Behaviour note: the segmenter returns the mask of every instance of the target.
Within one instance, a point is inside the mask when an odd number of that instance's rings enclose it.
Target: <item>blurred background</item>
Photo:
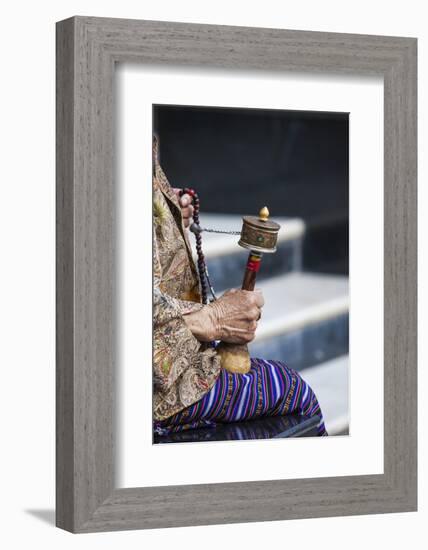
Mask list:
[[[348,396],[349,360],[348,226],[349,222],[348,193],[349,186],[348,165],[348,113],[342,113],[154,105],[153,110],[154,129],[159,135],[161,164],[173,187],[192,187],[198,192],[201,203],[200,221],[203,227],[241,231],[242,215],[256,215],[262,206],[268,205],[272,219],[281,224],[277,253],[263,256],[257,286],[263,289],[265,304],[255,340],[250,345],[251,356],[283,361],[301,374],[317,394],[330,436],[349,434]],[[203,233],[203,248],[211,280],[218,296],[227,288],[240,287],[248,253],[237,245],[238,236]]]

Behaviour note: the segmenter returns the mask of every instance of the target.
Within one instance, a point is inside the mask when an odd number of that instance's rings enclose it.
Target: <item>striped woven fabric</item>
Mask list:
[[[223,369],[212,389],[197,402],[165,420],[153,423],[156,434],[163,435],[187,429],[206,427],[215,427],[216,423],[241,421],[270,416],[292,414],[301,414],[310,417],[316,415],[320,417],[320,422],[317,429],[319,437],[328,435],[324,425],[322,414],[315,394],[309,386],[298,373],[281,362],[251,358],[251,369],[248,374],[232,374]]]

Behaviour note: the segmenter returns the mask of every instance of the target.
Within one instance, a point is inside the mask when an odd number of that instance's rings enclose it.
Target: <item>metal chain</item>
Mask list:
[[[198,222],[194,221],[189,228],[190,231],[196,235],[202,233],[202,232],[215,233],[222,234],[235,235],[239,235],[242,233],[239,231],[225,230],[221,230],[201,227]],[[195,216],[194,218],[193,216],[194,220],[196,220]]]
[[[240,235],[241,233],[241,231],[235,231],[229,230],[231,231],[225,230],[220,230],[209,228],[200,228],[201,233],[202,232],[213,233],[223,234],[234,235]]]

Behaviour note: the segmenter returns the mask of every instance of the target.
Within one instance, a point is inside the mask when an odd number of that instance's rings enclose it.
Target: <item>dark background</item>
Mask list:
[[[302,218],[307,223],[303,249],[303,270],[329,273],[348,274],[349,176],[349,159],[348,114],[319,112],[153,105],[154,128],[160,139],[161,164],[173,187],[194,187],[201,199],[201,212],[244,214],[256,214],[260,207],[267,204],[273,218],[285,216]]]

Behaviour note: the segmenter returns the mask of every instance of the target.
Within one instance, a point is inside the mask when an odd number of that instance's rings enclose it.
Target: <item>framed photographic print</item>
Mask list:
[[[79,17],[57,23],[57,526],[73,532],[85,532],[407,511],[416,510],[416,39],[406,38]]]

